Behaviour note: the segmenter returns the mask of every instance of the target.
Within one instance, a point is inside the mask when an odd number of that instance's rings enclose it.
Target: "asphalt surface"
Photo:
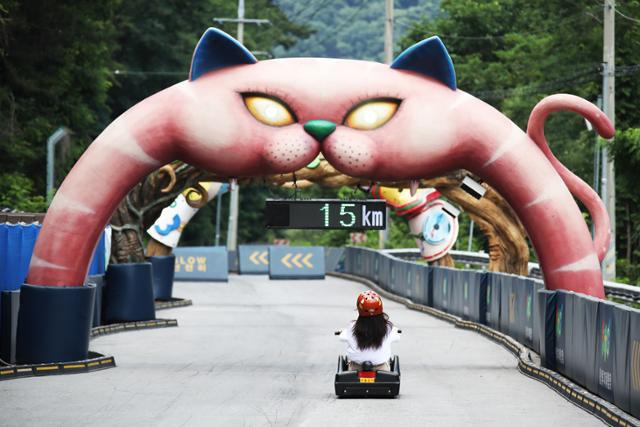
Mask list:
[[[175,283],[173,296],[193,299],[194,306],[159,311],[158,318],[178,318],[179,328],[128,332],[93,339],[91,349],[115,357],[118,367],[94,373],[21,379],[0,382],[0,426],[56,425],[173,426],[191,425],[224,426],[366,426],[461,425],[576,426],[601,425],[600,421],[576,407],[539,382],[525,377],[517,371],[515,358],[500,346],[473,332],[457,329],[447,323],[385,300],[385,310],[395,324],[403,330],[402,340],[394,345],[394,352],[400,356],[402,375],[400,396],[395,399],[337,399],[332,389],[338,356],[345,347],[332,333],[356,317],[354,309],[355,297],[365,286],[336,278],[317,281],[269,281],[266,276],[231,276],[229,283]]]

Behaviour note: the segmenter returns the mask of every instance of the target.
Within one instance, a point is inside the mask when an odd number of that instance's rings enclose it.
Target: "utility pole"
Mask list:
[[[391,64],[393,60],[393,20],[394,4],[393,0],[385,0],[385,22],[384,45],[384,59],[386,64]],[[389,239],[389,228],[391,225],[389,218],[390,208],[387,205],[386,212],[386,219],[387,229],[379,231],[379,248],[384,249]]]
[[[394,19],[393,15],[394,9],[394,0],[385,0],[385,28],[384,49],[384,53],[385,63],[391,64],[393,60],[393,25]]]
[[[239,205],[239,187],[236,179],[232,179],[230,183],[229,214],[227,236],[227,247],[228,251],[235,251],[237,248],[237,236]],[[214,18],[214,21],[221,23],[228,22],[233,22],[237,23],[237,39],[241,45],[244,43],[244,24],[247,23],[260,25],[263,24],[270,24],[270,21],[266,19],[245,19],[245,0],[238,0],[237,18]],[[222,202],[219,199],[218,203]]]
[[[222,194],[219,194],[216,199],[216,214],[215,237],[215,243],[214,241],[215,246],[219,246],[220,244],[220,232],[222,208]]]
[[[615,0],[604,0],[604,27],[603,50],[603,110],[615,127]],[[604,280],[614,280],[616,276],[616,224],[615,201],[615,170],[614,159],[609,157],[608,148],[604,146],[602,152],[602,177],[601,196],[605,204],[611,223],[612,232],[611,245],[604,258],[602,267]]]
[[[598,134],[594,130],[595,136],[594,156],[593,165],[593,188],[596,193],[600,193],[601,176],[600,175],[602,166],[601,165],[601,156],[602,148],[600,142],[600,138]],[[599,95],[597,99],[596,106],[601,110],[603,109],[602,100],[602,95]],[[590,131],[593,129],[590,123],[586,120]]]

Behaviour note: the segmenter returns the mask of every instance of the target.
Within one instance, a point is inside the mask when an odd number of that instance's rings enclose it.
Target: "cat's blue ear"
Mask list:
[[[241,44],[235,39],[224,32],[215,28],[208,28],[199,41],[196,47],[193,55],[189,77],[191,81],[195,80],[205,73],[226,67],[235,65],[256,63],[257,59]]]
[[[453,90],[457,89],[455,70],[451,59],[444,45],[438,36],[434,36],[415,44],[404,51],[393,61],[390,68],[397,69],[403,69],[413,71],[434,78],[443,83]]]

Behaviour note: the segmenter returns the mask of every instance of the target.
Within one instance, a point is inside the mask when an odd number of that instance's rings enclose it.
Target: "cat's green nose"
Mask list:
[[[332,122],[325,120],[310,120],[304,124],[304,128],[306,132],[312,136],[320,143],[336,129],[336,124]]]

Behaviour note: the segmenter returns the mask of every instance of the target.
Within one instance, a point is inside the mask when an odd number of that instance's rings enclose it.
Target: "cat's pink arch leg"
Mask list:
[[[116,206],[132,186],[148,173],[176,157],[175,147],[172,143],[170,112],[164,105],[166,94],[159,94],[139,104],[112,123],[90,146],[76,164],[58,190],[47,213],[32,256],[27,283],[39,285],[70,286],[82,285],[90,257],[100,233]]]
[[[263,132],[271,135],[266,140],[239,123],[237,118],[247,114],[240,96],[235,90],[237,69],[254,65],[243,65],[202,77],[195,82],[183,82],[142,101],[113,122],[91,145],[76,164],[59,189],[48,211],[34,249],[29,272],[26,282],[33,285],[78,286],[83,284],[91,255],[100,233],[118,204],[132,187],[151,171],[176,158],[225,176],[250,176],[288,172],[299,169],[315,158],[319,151],[319,144],[302,130],[299,124],[286,129],[265,128]],[[291,151],[296,155],[282,156],[284,151]]]
[[[570,290],[604,298],[604,291],[598,255],[583,217],[570,192],[578,186],[567,187],[561,175],[556,172],[557,167],[549,160],[531,138],[506,118],[501,120],[496,117],[481,128],[482,139],[474,139],[480,151],[478,161],[464,167],[488,180],[510,203],[525,227],[538,256],[547,288]],[[582,193],[576,192],[579,198],[585,198]],[[482,111],[481,106],[476,106],[476,111]],[[599,223],[600,228],[607,225]]]

